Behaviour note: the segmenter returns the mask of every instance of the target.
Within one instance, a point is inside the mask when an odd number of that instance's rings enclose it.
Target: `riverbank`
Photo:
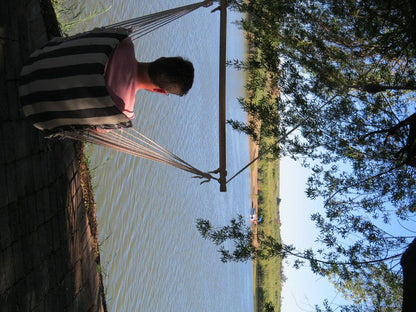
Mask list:
[[[258,216],[258,161],[255,161],[250,167],[250,191],[251,205],[252,209],[256,209],[256,213]],[[258,295],[257,272],[257,265],[258,265],[257,261],[253,260],[253,296],[254,312],[258,311],[259,300]],[[253,140],[249,139],[249,144],[250,162],[258,157],[259,147]],[[252,229],[254,236],[253,242],[253,246],[258,247],[257,234],[257,225],[252,225],[251,229]]]
[[[273,237],[280,241],[280,218],[279,209],[280,197],[279,190],[280,186],[279,169],[279,160],[274,160],[262,159],[255,162],[252,167],[250,172],[251,180],[251,190],[257,190],[257,192],[251,194],[252,201],[257,205],[257,215],[262,217],[262,222],[252,226],[253,233],[255,234],[253,244],[258,245],[256,234],[258,229],[264,233]],[[254,312],[263,311],[266,305],[274,307],[274,311],[280,311],[281,303],[281,288],[282,264],[280,258],[274,258],[269,260],[253,260],[253,290]],[[250,155],[256,158],[258,152],[259,146],[250,144]]]
[[[48,140],[26,120],[20,109],[17,90],[19,74],[24,62],[35,49],[45,44],[51,37],[59,35],[59,29],[51,3],[47,0],[1,0],[0,8],[0,176],[0,311],[107,311],[99,264],[99,254],[97,238],[97,228],[93,198],[83,155],[82,144],[67,140]]]
[[[263,219],[261,223],[252,223],[251,228],[254,235],[253,244],[256,248],[259,244],[257,237],[257,233],[258,229],[280,241],[280,215],[279,211],[280,197],[280,179],[279,175],[280,167],[280,163],[278,159],[269,158],[269,155],[265,155],[250,166],[250,185],[251,209],[255,208],[255,214]],[[282,274],[281,261],[278,257],[270,260],[253,260],[253,291],[254,311],[263,311],[266,305],[274,307],[275,311],[280,311],[281,299],[281,276]],[[251,102],[260,105],[261,100],[265,95],[265,90],[270,90],[271,86],[266,73],[259,70],[250,71],[249,69],[247,76],[247,86],[249,86],[251,81],[260,75],[267,82],[263,89],[255,85],[247,88],[246,95],[246,99]],[[260,148],[257,142],[249,140],[250,161],[258,157]],[[252,118],[250,115],[247,122],[254,127],[254,132],[260,136],[261,130],[261,121],[253,122]],[[266,144],[271,139],[266,137],[261,139],[261,144]],[[248,42],[248,49],[249,53],[256,53]]]
[[[261,223],[252,223],[251,226],[254,236],[252,244],[256,247],[260,245],[257,239],[257,233],[258,229],[280,241],[280,215],[279,211],[280,197],[280,179],[279,175],[280,167],[280,163],[278,159],[273,159],[265,155],[250,166],[250,187],[251,209],[255,209],[255,214],[263,219]],[[281,280],[282,272],[281,261],[278,257],[270,260],[253,260],[253,292],[254,312],[263,311],[266,305],[269,307],[273,306],[276,311],[280,311],[281,299]],[[250,88],[250,82],[257,76],[263,76],[264,81],[268,81],[267,74],[259,70],[248,70],[246,81],[246,100],[259,106],[266,89],[267,91],[270,87],[270,83],[266,83],[263,90],[254,84]],[[259,156],[260,147],[257,142],[253,142],[250,138],[249,144],[250,162]],[[261,125],[260,121],[254,122],[250,115],[247,122],[254,127],[254,132],[260,136]],[[248,41],[247,48],[248,53],[256,54],[256,51]],[[266,143],[271,138],[262,138],[261,142]]]

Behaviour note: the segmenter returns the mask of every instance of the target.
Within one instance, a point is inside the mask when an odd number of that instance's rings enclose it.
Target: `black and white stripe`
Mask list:
[[[111,53],[117,44],[128,36],[124,30],[115,32],[98,30],[67,38],[57,38],[50,41],[42,48],[33,53],[21,71],[19,92],[21,105],[24,113],[37,128],[51,132],[68,129],[93,128],[97,127],[112,128],[131,126],[131,122],[115,105],[108,93],[105,83],[104,74],[105,66]]]

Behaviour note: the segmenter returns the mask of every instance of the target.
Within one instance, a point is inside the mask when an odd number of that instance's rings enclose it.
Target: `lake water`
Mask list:
[[[249,173],[245,172],[229,183],[227,193],[219,193],[219,184],[215,181],[202,185],[189,174],[170,167],[99,147],[89,146],[87,151],[91,155],[96,199],[102,267],[105,274],[105,285],[109,311],[253,311],[252,264],[222,264],[213,244],[203,240],[196,229],[195,222],[197,218],[209,218],[214,224],[223,225],[239,213],[248,217],[250,205],[249,188]],[[189,94],[183,97],[157,95],[140,91],[136,100],[134,127],[203,171],[218,169],[218,72],[219,12],[210,13],[213,7],[200,9],[136,41],[136,57],[142,61],[151,61],[161,56],[183,56],[194,63],[196,75],[194,85]],[[104,7],[113,6],[109,12],[77,27],[74,32],[190,3],[184,0],[162,1],[107,1],[100,2]],[[248,162],[248,139],[227,127],[227,169],[230,176]],[[244,74],[228,70],[227,85],[227,118],[246,120],[245,114],[239,107],[236,98],[243,95]],[[238,17],[231,14],[229,20],[228,44],[227,55],[229,59],[243,57],[245,48],[242,35],[230,22]],[[96,0],[86,2],[87,13],[100,7]]]

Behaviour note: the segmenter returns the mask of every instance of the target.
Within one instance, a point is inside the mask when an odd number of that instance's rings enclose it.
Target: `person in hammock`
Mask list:
[[[37,128],[50,134],[71,130],[111,129],[132,126],[131,119],[135,117],[133,110],[136,93],[139,89],[166,94],[175,94],[181,96],[187,93],[192,86],[194,77],[194,69],[192,63],[180,57],[163,57],[149,63],[138,62],[135,57],[133,43],[126,33],[118,29],[116,31],[108,30],[98,30],[66,38],[56,38],[50,41],[43,47],[32,53],[22,70],[20,76],[19,94],[23,112]]]
[[[134,46],[130,38],[127,37],[118,44],[112,53],[107,63],[105,71],[105,78],[108,91],[117,107],[130,119],[134,118],[134,106],[136,93],[140,89],[163,94],[173,94],[182,96],[188,93],[192,86],[194,77],[194,68],[191,62],[180,57],[162,57],[150,63],[141,62],[137,62],[135,56]]]

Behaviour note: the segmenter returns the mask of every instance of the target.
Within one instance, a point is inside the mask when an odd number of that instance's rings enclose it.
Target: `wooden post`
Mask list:
[[[226,177],[227,173],[226,168],[226,130],[225,126],[226,120],[226,35],[227,27],[226,29],[227,17],[227,4],[226,0],[221,0],[220,28],[220,44],[219,77],[219,160],[220,176],[219,180],[221,192],[226,192]]]

